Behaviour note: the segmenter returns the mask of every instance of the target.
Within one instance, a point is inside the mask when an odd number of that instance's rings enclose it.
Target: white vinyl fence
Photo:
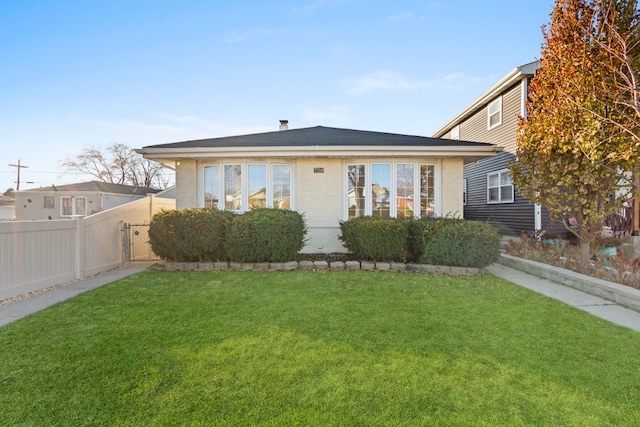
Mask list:
[[[0,221],[0,300],[90,276],[116,268],[123,263],[122,228],[125,223],[143,224],[149,223],[153,215],[163,209],[175,209],[175,200],[150,196],[90,216],[64,220],[38,221]]]

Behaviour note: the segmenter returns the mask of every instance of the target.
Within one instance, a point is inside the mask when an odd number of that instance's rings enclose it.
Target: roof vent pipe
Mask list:
[[[280,124],[279,129],[281,131],[288,130],[288,120],[280,120]]]

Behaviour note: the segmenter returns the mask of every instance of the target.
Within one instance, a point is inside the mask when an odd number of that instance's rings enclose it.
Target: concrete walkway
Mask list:
[[[0,327],[61,302],[83,293],[143,271],[154,263],[142,262],[134,262],[129,265],[122,267],[103,273],[84,279],[65,284],[60,285],[48,290],[10,302],[4,305],[0,306]]]
[[[490,273],[507,280],[513,283],[590,313],[596,316],[611,322],[631,329],[640,332],[640,313],[630,309],[621,306],[612,301],[607,300],[561,284],[508,267],[496,263],[487,268]]]
[[[489,272],[513,283],[593,314],[611,322],[631,329],[640,332],[640,313],[623,307],[615,303],[593,295],[508,267],[498,264],[494,264],[488,268]],[[133,264],[68,284],[0,306],[0,326],[5,325],[80,294],[140,272],[145,270],[154,263],[133,263]]]

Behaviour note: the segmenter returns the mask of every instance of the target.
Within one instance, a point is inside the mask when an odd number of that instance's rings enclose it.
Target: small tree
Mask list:
[[[75,171],[95,177],[98,181],[146,187],[167,188],[169,181],[166,170],[161,164],[144,158],[126,145],[116,143],[104,149],[92,147],[84,149],[82,153],[74,157],[68,158],[61,164],[71,171]]]
[[[621,170],[627,170],[629,163],[612,154],[614,147],[624,147],[628,142],[627,136],[615,130],[611,123],[601,117],[607,114],[605,106],[599,105],[591,90],[597,81],[607,77],[607,71],[603,64],[603,51],[593,40],[591,33],[585,29],[588,23],[593,21],[596,11],[587,0],[557,0],[552,13],[550,26],[544,29],[545,42],[542,50],[541,67],[531,82],[527,107],[527,117],[520,119],[516,138],[518,162],[510,167],[514,182],[524,196],[547,207],[552,219],[562,219],[567,229],[579,239],[581,248],[581,261],[587,263],[590,258],[590,242],[600,234],[606,216],[619,210],[623,198],[615,198]],[[580,105],[587,105],[597,113],[585,109]]]

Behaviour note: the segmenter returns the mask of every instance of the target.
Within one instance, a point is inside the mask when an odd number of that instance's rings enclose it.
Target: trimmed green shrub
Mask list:
[[[234,218],[227,239],[226,249],[231,261],[240,262],[284,262],[293,260],[304,245],[306,232],[306,225],[302,215],[294,211],[270,208],[258,208],[247,212]]]
[[[212,209],[192,208],[190,209],[162,211],[154,215],[150,224],[149,233],[151,248],[160,258],[173,261],[184,262],[219,261],[226,260],[225,247],[225,240],[228,229],[234,216],[231,212]]]
[[[407,236],[409,227],[409,221],[403,219],[383,217],[376,217],[364,216],[340,222],[341,234],[339,238],[347,249],[357,258],[378,261],[404,261],[406,257]]]
[[[444,265],[481,268],[489,265],[496,261],[499,255],[500,241],[501,237],[494,227],[486,223],[474,221],[462,221],[445,227],[436,232],[427,244],[423,258],[423,262],[439,265]]]
[[[408,226],[407,247],[407,260],[413,262],[420,262],[428,244],[440,230],[465,221],[464,219],[451,217],[428,217],[417,219],[411,219]]]

